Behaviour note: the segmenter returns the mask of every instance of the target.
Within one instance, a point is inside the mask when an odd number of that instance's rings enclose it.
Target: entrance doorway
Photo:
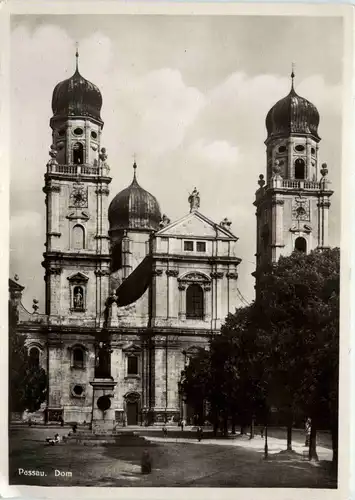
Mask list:
[[[138,425],[138,403],[137,401],[135,402],[127,402],[127,425]]]

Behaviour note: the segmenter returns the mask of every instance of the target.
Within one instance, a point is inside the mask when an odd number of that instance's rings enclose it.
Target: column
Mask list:
[[[59,315],[61,311],[61,277],[62,269],[59,267],[52,267],[47,269],[46,274],[46,279],[49,280],[49,284],[48,291],[49,295],[48,299],[49,303],[49,315]]]
[[[282,248],[284,247],[283,238],[283,210],[284,200],[280,198],[275,197],[272,201],[272,239],[271,243],[272,255],[272,261],[275,262],[277,261],[281,253]]]
[[[186,286],[183,282],[178,285],[179,295],[179,319],[181,320],[185,320],[186,318]]]
[[[211,306],[212,306],[211,302],[212,298],[211,293],[211,283],[209,283],[204,286],[204,296],[205,316],[205,320],[207,321],[211,321]]]
[[[219,271],[215,271],[211,273],[212,283],[212,287],[214,287],[215,292],[214,296],[215,302],[215,318],[214,316],[215,324],[215,328],[219,328],[222,317],[222,280],[224,273]]]
[[[309,138],[307,138],[306,141],[306,156],[307,154],[306,161],[306,166],[305,179],[312,180],[312,171],[311,150],[312,145],[309,140]]]
[[[48,382],[48,394],[47,398],[49,411],[49,420],[54,420],[58,419],[59,413],[52,410],[62,410],[62,381],[66,378],[63,372],[62,362],[63,342],[57,338],[48,339],[48,365],[49,369],[47,370]]]
[[[320,200],[318,204],[319,210],[319,218],[320,216],[319,226],[318,245],[321,249],[329,246],[328,234],[329,222],[329,209],[331,204],[328,196],[323,196]]]
[[[162,336],[161,338],[155,338],[154,366],[155,384],[155,402],[154,406],[155,420],[157,422],[164,422],[164,418],[166,406],[166,370],[165,361],[166,363],[165,354],[165,340]]]
[[[178,270],[173,269],[169,269],[166,271],[167,279],[167,319],[177,318],[176,304],[177,284],[176,279],[179,273]]]

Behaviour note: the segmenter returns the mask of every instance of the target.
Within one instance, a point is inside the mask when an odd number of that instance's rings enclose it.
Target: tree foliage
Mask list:
[[[206,398],[216,414],[237,418],[243,427],[253,416],[266,423],[270,408],[277,408],[285,424],[291,428],[295,418],[311,417],[314,430],[320,426],[335,430],[337,426],[338,406],[339,312],[339,279],[340,253],[338,248],[317,250],[307,254],[296,252],[287,257],[281,257],[277,263],[264,266],[257,274],[257,300],[251,306],[240,309],[227,317],[220,334],[210,340],[209,350],[202,353],[185,370],[183,387],[190,401]]]
[[[33,412],[38,410],[41,404],[45,401],[47,384],[47,376],[44,370],[38,366],[31,363],[28,354],[24,336],[18,333],[16,328],[17,324],[17,309],[9,302],[9,406],[10,412],[22,412],[26,410]]]

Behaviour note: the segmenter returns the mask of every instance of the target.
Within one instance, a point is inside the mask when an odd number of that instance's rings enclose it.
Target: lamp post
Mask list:
[[[267,424],[266,422],[265,429],[265,438],[264,455],[264,459],[268,459],[268,431]]]

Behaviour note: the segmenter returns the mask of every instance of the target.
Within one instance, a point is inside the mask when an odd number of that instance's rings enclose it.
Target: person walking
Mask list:
[[[306,434],[305,445],[307,448],[310,444],[311,426],[311,418],[308,417],[305,423],[305,432]]]
[[[203,430],[201,426],[198,426],[197,431],[197,438],[199,442],[201,441],[203,434]]]
[[[181,419],[180,423],[181,431],[185,430],[184,429],[185,422],[184,419]]]
[[[163,434],[164,438],[166,438],[168,433],[168,431],[165,423],[163,427],[162,431],[163,429]]]
[[[152,461],[149,453],[148,450],[144,450],[142,455],[141,464],[141,473],[143,474],[147,474],[151,473],[152,467]]]

